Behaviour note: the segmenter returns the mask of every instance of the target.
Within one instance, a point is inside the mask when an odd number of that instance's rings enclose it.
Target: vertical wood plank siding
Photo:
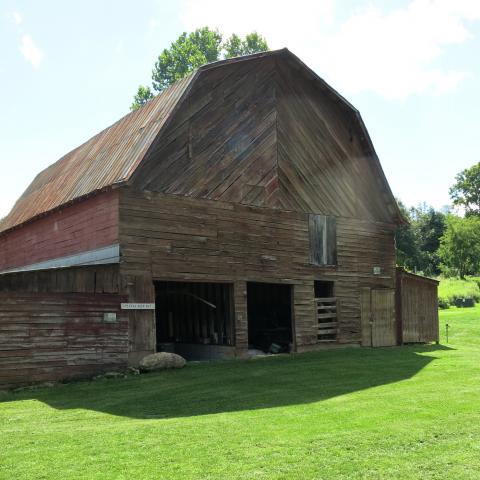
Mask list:
[[[401,326],[400,331],[403,343],[439,342],[438,294],[438,282],[434,280],[407,273],[401,269],[397,269],[397,303],[398,307],[397,318]]]
[[[118,195],[117,190],[100,194],[76,204],[71,205],[12,231],[0,235],[0,271],[10,268],[24,266],[47,260],[95,249],[117,243],[118,239]]]
[[[105,371],[126,368],[128,355],[128,316],[120,310],[120,303],[127,298],[118,294],[118,267],[109,267],[68,269],[48,272],[30,272],[22,274],[8,274],[0,276],[0,389],[36,382],[59,380],[76,377],[88,376]],[[117,313],[116,322],[104,322],[104,313]]]
[[[297,346],[312,345],[317,342],[317,322],[315,317],[313,283],[317,278],[336,281],[335,291],[339,301],[339,343],[359,342],[361,338],[359,292],[361,286],[381,286],[394,288],[394,260],[393,227],[386,225],[345,218],[337,218],[338,267],[319,267],[311,264],[307,213],[269,209],[222,202],[122,189],[120,197],[120,241],[122,253],[121,271],[123,277],[131,277],[149,275],[152,280],[206,281],[233,282],[237,323],[236,328],[237,348],[247,348],[245,281],[253,281],[294,284],[294,308]],[[372,265],[380,265],[382,274],[376,277],[372,274]]]

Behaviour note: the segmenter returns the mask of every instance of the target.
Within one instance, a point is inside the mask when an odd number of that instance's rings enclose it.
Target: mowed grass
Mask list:
[[[450,309],[441,313],[441,332],[445,333],[445,322],[450,326],[450,343],[439,345],[398,347],[379,349],[349,349],[244,361],[219,362],[189,365],[182,370],[118,379],[62,385],[54,388],[0,396],[0,478],[9,479],[328,479],[334,478],[357,479],[480,479],[480,307],[470,309]]]

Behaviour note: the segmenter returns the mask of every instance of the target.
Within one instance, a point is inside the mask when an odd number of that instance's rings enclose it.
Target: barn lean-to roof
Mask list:
[[[285,59],[294,65],[302,73],[318,83],[321,88],[333,95],[352,112],[361,130],[365,147],[370,155],[384,188],[385,195],[391,202],[397,222],[402,222],[403,218],[398,208],[360,114],[353,106],[291,52],[286,49],[283,49],[224,60],[205,65],[159,94],[151,101],[136,111],[130,113],[83,144],[75,149],[41,172],[37,176],[15,204],[11,211],[0,224],[0,234],[66,205],[105,190],[128,182],[148,153],[151,146],[160,138],[162,130],[166,127],[201,72],[213,68],[218,68],[229,64],[276,55]]]

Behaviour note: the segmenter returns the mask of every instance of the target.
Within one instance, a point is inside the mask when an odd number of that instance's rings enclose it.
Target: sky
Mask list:
[[[216,28],[226,36],[233,32],[243,35],[254,30],[265,36],[271,49],[287,47],[348,100],[361,112],[394,195],[410,207],[424,202],[438,209],[450,203],[448,191],[458,172],[480,161],[480,0],[323,0],[269,1],[188,0],[174,1],[148,0],[56,0],[0,0],[0,166],[0,218],[6,214],[38,172],[127,113],[138,84],[149,84],[155,60],[182,32],[205,26]]]

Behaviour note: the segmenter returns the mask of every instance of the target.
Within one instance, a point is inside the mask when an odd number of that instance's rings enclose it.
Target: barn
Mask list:
[[[38,174],[0,226],[0,386],[86,376],[136,365],[143,356],[156,351],[175,351],[190,359],[246,357],[250,348],[270,352],[297,352],[348,345],[390,346],[402,342],[401,298],[396,297],[395,230],[403,221],[359,112],[287,49],[210,63],[168,88],[144,106],[119,120]],[[430,282],[431,301],[417,317],[430,326],[415,341],[438,341],[436,286]],[[417,279],[411,274],[403,283],[414,284]]]

